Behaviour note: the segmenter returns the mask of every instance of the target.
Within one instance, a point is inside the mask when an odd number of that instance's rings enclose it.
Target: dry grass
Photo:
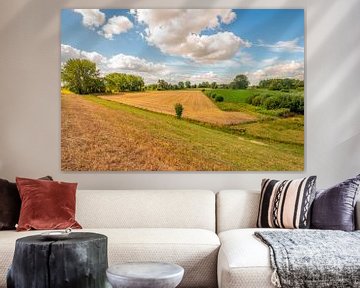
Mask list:
[[[175,117],[143,110],[111,101],[107,101],[93,96],[62,95],[61,169],[68,171],[98,171],[159,170],[168,171],[177,170],[188,171],[205,170],[209,171],[216,170],[303,170],[303,150],[297,146],[281,144],[264,145],[259,141],[255,144],[252,139],[247,139],[215,129],[177,119]]]
[[[101,98],[149,110],[166,114],[175,115],[174,105],[177,103],[181,103],[184,108],[183,117],[213,124],[224,125],[237,124],[257,119],[252,115],[241,112],[226,112],[221,110],[208,98],[200,91],[186,91],[182,90],[178,91],[156,91],[132,93],[124,93],[120,95],[105,96],[101,96]]]

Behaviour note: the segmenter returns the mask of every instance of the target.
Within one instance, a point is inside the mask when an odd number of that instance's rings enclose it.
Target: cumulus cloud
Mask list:
[[[305,48],[300,45],[299,44],[299,38],[295,38],[294,40],[284,41],[279,41],[274,44],[267,44],[261,41],[259,43],[257,46],[262,47],[269,48],[271,51],[276,52],[303,52]]]
[[[246,73],[249,79],[252,84],[257,84],[260,80],[274,78],[294,78],[302,80],[304,79],[304,65],[303,61],[292,61],[288,62],[280,63],[271,65],[253,72]]]
[[[61,44],[61,62],[64,63],[68,60],[71,59],[78,59],[76,58],[83,59],[87,59],[94,62],[98,65],[102,65],[106,63],[107,61],[106,57],[96,52],[89,52],[80,50],[68,45]]]
[[[110,40],[113,39],[113,35],[116,35],[127,32],[129,30],[133,27],[133,24],[127,17],[123,16],[114,16],[111,18],[109,18],[107,23],[103,26],[101,31],[99,31],[99,34]]]
[[[218,75],[212,71],[208,72],[199,74],[192,75],[189,77],[190,81],[195,82],[193,83],[206,82],[211,82],[215,81],[216,83],[220,79]]]
[[[151,73],[153,72],[157,72],[165,69],[165,66],[161,64],[157,64],[147,61],[144,59],[133,56],[121,54],[117,54],[109,59],[108,62],[107,66],[111,69],[117,69],[134,71]]]
[[[105,14],[98,9],[74,9],[74,12],[81,14],[83,18],[82,17],[82,21],[83,25],[89,28],[93,29],[99,27],[105,23]]]
[[[202,62],[209,63],[232,58],[241,46],[249,46],[250,44],[231,32],[219,32],[209,35],[200,34],[206,30],[214,30],[220,27],[221,24],[229,24],[236,18],[236,14],[230,9],[208,9],[204,10],[196,9],[134,9],[130,11],[138,21],[146,26],[145,31],[145,38],[149,44],[158,47],[162,52],[167,54],[189,58],[197,62]]]
[[[63,65],[67,60],[71,59],[87,59],[96,63],[102,74],[106,73],[115,72],[124,72],[129,71],[147,73],[166,73],[166,69],[165,65],[153,63],[141,58],[133,56],[121,54],[118,54],[108,59],[108,58],[96,52],[89,52],[80,50],[68,45],[61,44],[61,61]]]

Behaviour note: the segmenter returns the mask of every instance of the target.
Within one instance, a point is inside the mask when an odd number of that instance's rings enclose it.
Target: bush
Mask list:
[[[201,89],[202,92],[205,92],[205,89]]]
[[[283,108],[279,106],[281,101],[280,97],[273,96],[275,97],[269,97],[263,102],[263,106],[268,110],[273,110],[279,108]]]
[[[182,104],[178,103],[177,103],[174,105],[176,117],[179,119],[183,116],[182,115],[184,108]]]
[[[224,101],[224,97],[222,96],[216,96],[215,101],[218,102],[223,102]]]

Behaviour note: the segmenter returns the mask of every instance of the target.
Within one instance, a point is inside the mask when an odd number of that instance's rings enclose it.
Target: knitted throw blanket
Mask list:
[[[277,287],[289,288],[306,287],[310,288],[335,287],[360,287],[360,231],[348,232],[324,230],[287,230],[285,231],[269,231],[255,232],[255,236],[261,240],[270,247],[271,264],[274,271],[271,281]]]

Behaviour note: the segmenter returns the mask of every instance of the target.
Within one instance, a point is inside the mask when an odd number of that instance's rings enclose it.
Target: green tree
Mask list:
[[[191,88],[191,82],[189,81],[185,81],[185,87],[187,88]]]
[[[105,80],[106,90],[111,92],[130,91],[139,91],[143,90],[144,86],[144,81],[142,77],[136,75],[120,73],[111,73],[105,76]]]
[[[185,86],[184,82],[180,81],[178,84],[178,88],[180,89],[184,89],[185,87]]]
[[[61,79],[65,86],[71,91],[78,94],[87,94],[95,92],[100,92],[98,91],[104,88],[101,80],[99,71],[97,68],[95,63],[89,60],[83,59],[69,59],[61,69]]]
[[[230,83],[230,87],[234,89],[247,89],[250,83],[247,76],[243,74],[238,74],[240,75],[236,75],[236,76],[232,82]]]
[[[159,78],[157,85],[158,88],[156,89],[161,90],[168,90],[170,85],[169,84],[169,83],[164,80],[160,79]]]
[[[174,105],[176,117],[179,119],[183,116],[182,115],[184,108],[182,104],[178,103],[177,103]]]
[[[211,84],[211,88],[214,89],[218,88],[218,86],[216,82],[212,82]]]

